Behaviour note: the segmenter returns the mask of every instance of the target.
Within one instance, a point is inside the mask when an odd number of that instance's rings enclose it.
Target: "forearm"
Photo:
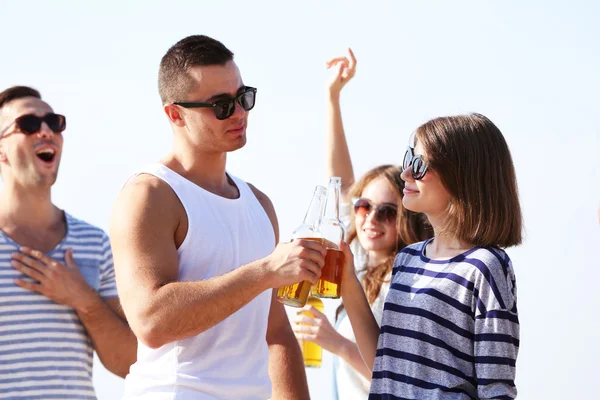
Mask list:
[[[340,350],[337,355],[341,358],[347,363],[356,371],[368,380],[370,381],[372,377],[372,372],[367,366],[362,356],[356,343],[344,338],[340,346]]]
[[[303,361],[302,353],[297,341],[290,328],[288,333],[275,340],[269,344],[269,374],[273,385],[272,396],[272,400],[278,400],[282,399],[289,400],[305,400],[310,398]]]
[[[352,328],[355,334],[356,344],[364,362],[369,371],[369,380],[373,368],[377,347],[377,342],[379,337],[380,329],[379,325],[374,317],[370,306],[358,279],[351,279],[344,289],[343,300],[345,308],[351,323]]]
[[[106,369],[121,377],[125,377],[129,372],[129,368],[136,361],[137,345],[137,340],[127,323],[121,317],[114,313],[102,298],[98,297],[88,305],[80,308],[76,310],[78,315],[88,334],[92,342],[94,349],[97,353],[99,358]]]
[[[212,327],[237,311],[261,293],[269,288],[270,283],[266,282],[262,259],[233,270],[227,274],[202,281],[180,282],[171,282],[153,290],[146,290],[142,291],[143,300],[132,298],[129,303],[134,305],[134,313],[128,317],[136,335],[146,344],[151,347],[159,347],[167,343],[196,335]]]
[[[354,176],[352,164],[347,142],[344,130],[341,112],[339,94],[327,92],[327,122],[326,129],[327,133],[326,148],[326,166],[328,176],[338,176],[342,178],[342,194],[345,195],[350,187],[354,182]]]

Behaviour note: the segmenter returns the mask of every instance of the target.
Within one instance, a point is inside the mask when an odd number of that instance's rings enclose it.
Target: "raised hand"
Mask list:
[[[339,57],[333,58],[326,62],[327,69],[333,69],[333,73],[328,83],[328,90],[331,95],[339,95],[342,89],[354,75],[356,71],[356,66],[357,62],[353,52],[349,47],[348,50],[348,57]]]
[[[15,279],[15,284],[25,289],[40,293],[58,303],[76,308],[84,307],[88,304],[97,300],[98,296],[95,290],[89,286],[81,274],[78,267],[73,258],[73,249],[68,249],[65,254],[66,265],[58,262],[44,254],[43,252],[25,247],[21,247],[20,252],[12,254],[11,266],[25,275],[32,278],[34,282],[19,279]]]

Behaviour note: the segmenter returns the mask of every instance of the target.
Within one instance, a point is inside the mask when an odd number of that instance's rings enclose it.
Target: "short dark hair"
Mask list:
[[[8,103],[14,100],[27,97],[33,97],[41,99],[40,92],[30,87],[24,86],[14,86],[5,90],[0,93],[0,109],[4,107]]]
[[[509,148],[500,130],[485,115],[475,114],[436,118],[420,126],[416,132],[416,140],[421,143],[431,169],[438,174],[442,183],[452,196],[448,209],[448,220],[439,228],[441,232],[449,233],[466,242],[481,246],[506,247],[519,245],[522,240],[522,216],[518,192],[515,170]]]
[[[159,93],[163,104],[184,100],[193,82],[189,74],[189,69],[196,66],[223,65],[232,60],[234,54],[220,42],[210,37],[203,35],[192,35],[181,40],[171,47],[163,57],[160,64],[158,84],[159,88]]]

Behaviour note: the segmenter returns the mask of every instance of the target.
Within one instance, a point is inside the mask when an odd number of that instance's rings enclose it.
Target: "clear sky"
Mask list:
[[[423,122],[436,116],[475,111],[489,116],[504,133],[514,156],[526,227],[526,240],[521,247],[509,250],[517,276],[522,341],[517,367],[517,383],[522,399],[589,399],[597,391],[600,327],[600,264],[597,252],[600,236],[597,212],[600,201],[600,99],[600,5],[593,1],[461,1],[380,1],[136,1],[0,1],[0,89],[20,83],[38,88],[55,110],[68,116],[61,172],[53,193],[54,202],[74,215],[107,229],[111,206],[122,184],[135,169],[158,159],[168,151],[172,135],[166,117],[162,113],[156,85],[159,60],[170,46],[188,34],[207,34],[224,42],[234,53],[246,84],[258,87],[257,106],[251,113],[247,146],[229,157],[228,171],[256,185],[271,197],[279,216],[283,241],[301,221],[314,184],[324,183],[324,85],[328,75],[323,63],[352,45],[359,60],[356,78],[344,89],[342,104],[349,144],[357,175],[381,163],[400,163],[410,133]],[[323,369],[308,371],[313,400],[330,399],[331,357],[326,357]],[[99,400],[118,399],[124,384],[96,363],[95,380]],[[336,306],[327,302],[326,308],[331,315]]]

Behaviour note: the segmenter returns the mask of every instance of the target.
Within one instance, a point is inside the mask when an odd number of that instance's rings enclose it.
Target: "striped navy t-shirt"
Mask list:
[[[12,281],[16,278],[31,280],[10,266],[11,254],[18,251],[19,245],[0,231],[0,398],[7,399],[96,399],[92,379],[93,346],[84,328],[73,308],[58,304],[41,294],[22,289]],[[65,251],[72,247],[75,261],[88,284],[98,291],[101,297],[108,298],[117,296],[110,243],[106,234],[100,229],[66,214],[67,234],[61,243],[47,255],[64,264]]]
[[[449,260],[440,261],[427,258],[423,252],[428,241],[406,247],[396,257],[391,285],[385,304],[369,399],[514,399],[517,393],[514,381],[519,342],[519,325],[517,312],[515,276],[509,256],[501,249],[476,247]]]

